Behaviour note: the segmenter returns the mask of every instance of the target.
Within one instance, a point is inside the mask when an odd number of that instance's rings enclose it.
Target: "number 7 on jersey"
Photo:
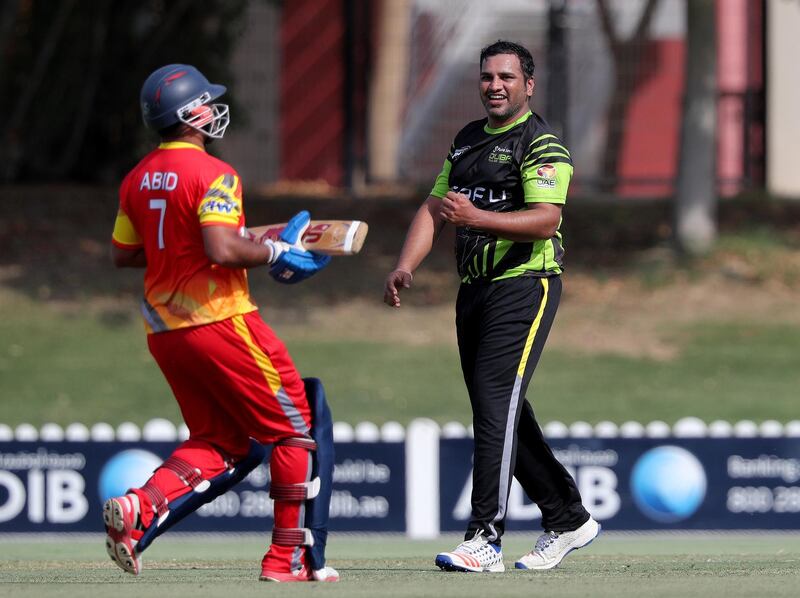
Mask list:
[[[149,204],[149,208],[152,210],[159,210],[158,243],[159,250],[165,248],[163,231],[164,229],[164,221],[167,204],[166,199],[150,199]]]

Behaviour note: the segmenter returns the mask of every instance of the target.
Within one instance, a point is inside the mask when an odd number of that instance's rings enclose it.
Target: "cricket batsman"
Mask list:
[[[246,269],[265,265],[278,283],[296,283],[326,267],[330,257],[308,253],[299,242],[311,216],[305,211],[292,218],[278,240],[242,238],[240,231],[245,225],[240,177],[230,165],[207,154],[206,144],[222,137],[229,123],[229,106],[215,102],[227,88],[211,83],[193,66],[172,63],[153,72],[143,84],[140,100],[144,124],[159,135],[161,142],[123,179],[119,194],[119,207],[112,238],[112,260],[117,267],[144,268],[144,293],[141,305],[149,349],[174,393],[190,435],[141,486],[106,502],[103,509],[107,553],[124,571],[138,575],[142,566],[141,555],[153,539],[204,504],[225,493],[267,459],[271,470],[270,494],[274,501],[274,526],[271,543],[261,563],[260,580],[281,582],[338,581],[338,572],[324,563],[333,466],[332,418],[319,380],[301,378],[283,343],[259,315],[249,293]]]

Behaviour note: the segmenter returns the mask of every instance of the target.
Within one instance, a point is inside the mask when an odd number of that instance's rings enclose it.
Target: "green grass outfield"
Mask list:
[[[139,597],[300,596],[365,597],[423,596],[450,597],[476,596],[603,597],[712,597],[797,596],[800,585],[800,534],[623,534],[610,532],[602,535],[593,544],[569,556],[558,569],[546,572],[508,570],[503,574],[465,574],[441,572],[432,565],[435,553],[459,542],[452,533],[436,541],[410,541],[398,536],[333,535],[329,548],[329,562],[338,568],[343,578],[339,584],[270,584],[257,582],[258,565],[264,546],[255,536],[230,537],[182,536],[161,539],[145,555],[143,572],[137,579],[122,572],[107,560],[101,536],[35,540],[0,537],[0,596],[55,596],[66,598],[89,596]],[[512,567],[515,558],[530,548],[528,535],[510,534],[504,542],[505,565]]]
[[[681,352],[672,359],[660,360],[603,353],[578,355],[552,347],[545,351],[528,394],[541,421],[649,421],[660,419],[670,423],[689,415],[711,420],[774,419],[784,422],[797,418],[796,398],[800,377],[795,358],[800,352],[800,326],[749,320],[674,327],[672,334],[680,337]],[[0,319],[0,395],[5,403],[0,421],[7,424],[56,422],[64,426],[75,421],[91,424],[102,420],[115,425],[125,421],[141,424],[156,416],[180,422],[180,413],[166,382],[148,352],[144,334],[133,307],[119,321],[110,314],[86,314],[79,311],[60,311],[32,301],[5,301],[5,313],[14,315]],[[448,343],[412,347],[389,340],[338,340],[324,337],[312,340],[287,334],[284,338],[301,372],[323,379],[336,420],[348,422],[397,420],[404,424],[417,417],[429,417],[442,423],[450,421],[470,422],[471,414],[455,347]],[[768,395],[769,401],[753,400]]]
[[[796,300],[800,286],[800,229],[788,219],[787,229],[761,228],[722,236],[714,253],[699,261],[678,260],[655,248],[630,253],[614,246],[585,255],[566,276],[564,301],[528,394],[541,421],[674,421],[685,416],[736,421],[741,419],[790,421],[797,418],[797,389],[800,385],[800,319]],[[31,235],[21,235],[0,224],[0,382],[1,424],[132,422],[141,424],[156,416],[180,422],[180,413],[167,385],[147,349],[137,301],[141,286],[141,272],[113,270],[107,260],[107,223],[97,222],[94,206],[74,229],[65,225],[40,236],[49,242],[33,252],[28,247]],[[450,246],[440,246],[420,270],[401,310],[390,310],[380,303],[382,282],[405,233],[384,218],[375,224],[371,246],[357,258],[337,260],[310,285],[276,285],[256,271],[250,280],[265,319],[286,343],[302,374],[319,377],[325,384],[336,420],[352,423],[398,421],[404,424],[417,417],[470,423],[471,414],[457,354],[453,322],[456,287]],[[72,223],[78,199],[61,198],[59,214]],[[82,240],[76,253],[74,236]]]

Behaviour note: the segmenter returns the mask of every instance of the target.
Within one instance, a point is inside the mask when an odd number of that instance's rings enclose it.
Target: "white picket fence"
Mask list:
[[[766,420],[759,423],[749,420],[743,420],[733,423],[718,419],[707,424],[697,417],[684,417],[671,426],[665,422],[656,420],[645,424],[631,420],[620,424],[604,420],[595,424],[579,421],[568,424],[558,421],[549,422],[542,427],[547,438],[664,438],[735,437],[739,438],[760,437],[800,437],[800,419],[784,423],[774,420]],[[26,422],[13,427],[0,423],[0,441],[76,441],[178,441],[187,439],[189,434],[185,424],[176,425],[165,419],[157,418],[149,421],[141,427],[131,422],[122,423],[115,427],[101,421],[90,426],[76,422],[63,427],[54,423],[46,423],[39,428]],[[366,421],[353,425],[343,422],[334,423],[333,433],[335,442],[402,442],[406,437],[408,429],[398,422],[390,421],[380,425]],[[440,425],[428,419],[418,419],[411,422],[407,428],[417,425],[434,426],[442,438],[459,438],[472,437],[472,426],[466,426],[458,422],[451,422]]]

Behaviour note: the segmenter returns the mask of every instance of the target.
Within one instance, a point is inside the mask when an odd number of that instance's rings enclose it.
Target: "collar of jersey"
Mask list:
[[[179,149],[193,149],[201,151],[205,151],[204,149],[194,144],[185,142],[173,141],[175,142],[163,142],[159,144],[158,149],[164,150]]]
[[[489,134],[496,134],[503,133],[507,131],[521,123],[527,120],[533,113],[529,110],[525,114],[515,121],[503,127],[499,128],[492,128],[488,126],[488,122],[484,127],[484,131]]]

